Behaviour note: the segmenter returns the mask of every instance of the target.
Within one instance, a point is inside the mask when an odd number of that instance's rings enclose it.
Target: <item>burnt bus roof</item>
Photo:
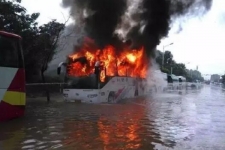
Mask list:
[[[11,33],[3,31],[0,31],[0,35],[6,36],[12,38],[22,39],[21,36]]]

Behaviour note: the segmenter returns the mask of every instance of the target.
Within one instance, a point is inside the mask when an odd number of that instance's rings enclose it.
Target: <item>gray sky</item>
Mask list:
[[[204,74],[210,74],[214,73],[225,74],[225,41],[224,43],[225,35],[225,0],[213,0],[213,5],[211,10],[208,14],[201,18],[196,18],[189,20],[183,25],[183,29],[184,29],[181,33],[177,34],[174,33],[176,28],[176,26],[170,31],[169,38],[162,40],[161,44],[157,48],[162,49],[163,45],[170,44],[172,41],[174,44],[167,48],[173,53],[176,61],[185,63],[188,68],[195,69],[198,64],[200,71]],[[191,62],[188,65],[187,62]]]
[[[40,12],[40,16],[38,20],[39,24],[43,24],[48,22],[52,19],[57,19],[57,21],[61,22],[65,22],[66,18],[67,20],[69,16],[69,12],[68,10],[61,7],[61,1],[63,0],[22,0],[22,1],[21,5],[25,7],[26,8],[28,13]]]
[[[178,34],[175,33],[178,23],[174,25],[169,34],[168,38],[162,40],[161,44],[157,48],[161,50],[163,46],[173,42],[174,44],[166,48],[166,50],[170,50],[174,55],[175,60],[186,64],[187,68],[191,69],[195,69],[197,65],[200,71],[204,74],[211,74],[215,73],[224,74],[225,72],[225,41],[224,43],[225,35],[225,0],[213,0],[213,5],[211,10],[208,14],[201,18],[196,18],[185,21],[185,23],[182,23],[183,31]],[[27,9],[28,13],[40,12],[40,17],[38,20],[39,24],[46,23],[52,19],[56,19],[60,22],[65,22],[69,15],[69,11],[61,7],[61,0],[22,0],[22,5]]]

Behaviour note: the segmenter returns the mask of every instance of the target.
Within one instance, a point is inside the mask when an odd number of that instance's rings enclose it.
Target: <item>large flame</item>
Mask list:
[[[114,47],[115,46],[109,45],[102,49],[98,49],[92,40],[88,39],[89,40],[85,40],[84,44],[73,54],[68,57],[73,61],[80,58],[86,58],[86,62],[77,61],[73,63],[73,62],[68,65],[68,74],[72,76],[87,76],[93,73],[94,73],[94,68],[96,60],[101,62],[101,67],[100,80],[104,83],[106,75],[107,76],[116,76],[114,75],[123,76],[138,77],[142,78],[146,78],[148,64],[147,60],[145,56],[144,47],[143,47],[139,49],[130,49],[125,46],[121,49],[119,50]]]

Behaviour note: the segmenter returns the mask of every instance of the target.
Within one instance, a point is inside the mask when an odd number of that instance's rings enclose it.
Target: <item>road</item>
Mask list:
[[[225,150],[225,92],[220,89],[207,86],[202,89],[197,91],[193,90],[180,94],[175,93],[157,94],[147,98],[132,100],[122,104],[104,104],[96,105],[53,102],[47,105],[45,102],[36,101],[28,102],[25,117],[4,123],[0,124],[0,149],[3,150],[54,149],[73,150],[84,150],[88,149],[95,150],[152,150],[150,149],[168,150],[172,149],[177,150],[202,150]]]

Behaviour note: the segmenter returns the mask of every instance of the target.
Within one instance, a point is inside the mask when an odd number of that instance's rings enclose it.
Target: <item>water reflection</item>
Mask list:
[[[20,147],[20,141],[21,143],[25,135],[23,127],[23,123],[19,121],[19,124],[18,121],[16,120],[12,120],[10,124],[6,123],[7,124],[1,124],[0,127],[0,149],[7,150],[15,149],[15,147]],[[18,123],[18,125],[14,125],[17,124]]]
[[[144,115],[144,111],[142,107],[140,110],[140,107],[136,107],[136,113],[131,109],[125,109],[120,112],[120,115],[110,119],[110,118],[105,116],[100,118],[98,121],[98,124],[99,134],[104,145],[104,149],[108,150],[109,149],[138,149],[141,145],[141,138],[139,134],[144,131],[142,131],[142,126],[139,122]]]
[[[98,105],[80,105],[68,103],[52,103],[48,105],[39,101],[28,102],[26,116],[23,118],[0,124],[0,150],[7,150],[50,149],[60,149],[71,150],[75,149],[110,150],[131,150],[172,149],[193,149],[197,146],[197,149],[225,149],[225,135],[225,112],[224,108],[225,104],[225,94],[221,91],[209,88],[206,88],[201,91],[189,92],[181,94],[176,94],[172,93],[156,95],[154,97],[145,99],[137,99],[126,104]]]
[[[95,120],[90,120],[82,118],[71,119],[64,122],[65,129],[63,132],[68,134],[67,138],[63,141],[64,149],[75,147],[79,149],[98,149],[111,150],[138,149],[146,145],[149,148],[154,148],[150,140],[146,142],[146,138],[142,139],[144,135],[151,135],[147,128],[143,126],[142,121],[145,116],[145,108],[143,107],[127,104],[129,105],[120,105],[106,106],[111,109],[109,109],[104,113],[97,116]],[[155,133],[151,134],[155,136]]]

